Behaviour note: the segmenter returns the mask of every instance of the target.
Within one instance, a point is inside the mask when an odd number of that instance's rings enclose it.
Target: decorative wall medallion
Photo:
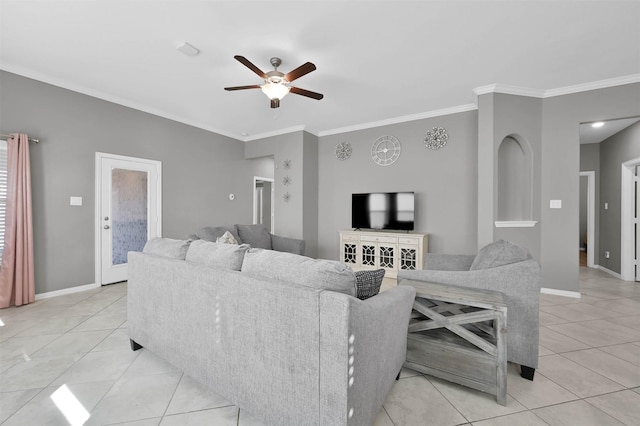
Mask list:
[[[289,159],[287,159],[283,161],[283,167],[285,170],[290,169],[291,165],[291,160]]]
[[[286,177],[283,177],[282,181],[285,186],[288,186],[291,182],[291,178],[288,176],[284,176]]]
[[[336,158],[343,161],[351,157],[352,151],[352,147],[350,143],[346,142],[340,142],[336,147],[336,152],[335,150]]]
[[[401,147],[399,140],[393,136],[386,135],[378,138],[372,146],[371,153],[372,158],[375,163],[382,166],[387,166],[392,164],[400,157]]]
[[[440,127],[433,127],[432,130],[427,131],[425,135],[424,142],[427,148],[434,150],[440,149],[445,146],[449,137],[444,128]]]
[[[291,195],[287,192],[286,191],[283,195],[283,200],[288,203],[290,201],[291,197]]]

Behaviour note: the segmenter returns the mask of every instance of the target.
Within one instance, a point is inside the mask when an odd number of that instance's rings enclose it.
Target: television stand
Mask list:
[[[414,270],[423,268],[423,259],[428,250],[428,234],[389,232],[372,231],[342,230],[340,234],[340,260],[349,265],[355,270],[370,270],[382,268],[386,270],[385,277],[396,278],[399,270]]]

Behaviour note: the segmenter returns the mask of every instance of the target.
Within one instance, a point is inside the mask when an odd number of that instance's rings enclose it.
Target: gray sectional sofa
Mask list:
[[[254,248],[261,248],[304,255],[305,248],[305,244],[304,240],[280,236],[270,233],[266,227],[262,225],[248,225],[234,224],[236,225],[216,226],[209,226],[201,228],[194,234],[189,236],[190,240],[202,239],[208,241],[215,242],[225,234],[225,232],[229,232],[238,244],[248,244]]]
[[[133,350],[143,347],[164,359],[267,424],[278,425],[372,425],[402,366],[406,353],[406,332],[415,292],[412,287],[397,287],[365,300],[355,298],[355,274],[348,266],[338,262],[317,260],[293,254],[220,243],[159,239],[148,242],[143,253],[129,252],[128,328]]]

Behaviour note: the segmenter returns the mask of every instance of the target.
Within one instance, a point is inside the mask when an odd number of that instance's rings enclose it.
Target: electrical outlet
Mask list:
[[[609,251],[605,251],[604,253],[604,257],[608,259],[610,258],[610,253]]]

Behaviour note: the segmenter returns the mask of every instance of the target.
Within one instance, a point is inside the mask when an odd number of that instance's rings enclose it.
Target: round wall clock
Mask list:
[[[399,140],[393,136],[386,135],[378,138],[372,146],[371,153],[372,158],[375,163],[382,166],[387,166],[392,164],[400,157],[401,148]]]
[[[340,142],[336,147],[336,152],[335,150],[336,158],[340,160],[344,160],[349,159],[352,153],[352,147],[350,143],[346,142]]]

